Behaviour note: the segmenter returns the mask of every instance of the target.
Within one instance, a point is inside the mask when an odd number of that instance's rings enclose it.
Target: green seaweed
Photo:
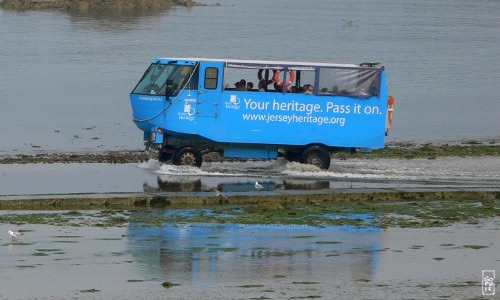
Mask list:
[[[215,252],[219,251],[224,252],[233,252],[238,250],[238,248],[234,247],[214,247],[216,248],[211,248],[210,247],[209,252]]]
[[[176,286],[180,286],[181,284],[169,282],[167,281],[165,282],[163,282],[162,285],[164,288],[170,288]]]
[[[100,292],[100,290],[96,289],[92,288],[94,289],[82,290],[79,291],[82,293],[93,293]]]
[[[380,149],[375,149],[369,153],[358,152],[354,153],[346,152],[340,152],[335,154],[334,157],[343,159],[354,158],[362,158],[371,159],[376,158],[409,159],[426,158],[449,157],[463,157],[500,156],[500,145],[465,144],[459,145],[449,145],[445,144],[441,145],[426,144],[422,145],[411,145],[407,144],[400,146],[390,146]]]
[[[299,236],[292,236],[291,238],[303,239],[304,238],[312,238],[316,236],[313,235],[303,235]]]
[[[330,201],[302,203],[281,202],[279,209],[255,211],[244,209],[247,205],[225,205],[208,208],[190,208],[174,210],[165,215],[165,209],[156,209],[138,214],[120,211],[92,211],[83,213],[76,218],[74,213],[69,214],[49,213],[27,213],[19,214],[6,212],[0,215],[0,223],[7,224],[46,224],[64,226],[85,226],[116,227],[131,222],[148,226],[163,226],[167,224],[207,223],[218,224],[264,224],[307,225],[320,227],[329,226],[378,227],[386,228],[391,227],[413,227],[418,228],[446,226],[457,222],[476,223],[485,218],[493,218],[500,215],[500,201],[493,201],[487,206],[483,205],[482,199],[472,200],[449,199],[444,195],[440,196],[447,199],[425,200],[419,200],[418,193],[405,193],[400,196],[408,201]],[[310,235],[300,235],[291,237],[297,239],[315,237]],[[59,238],[78,238],[82,236],[55,236]],[[335,243],[328,241],[319,241],[318,244]],[[221,246],[214,243],[210,243],[205,246]],[[212,240],[217,240],[214,235]]]
[[[340,244],[343,242],[339,241],[317,241],[316,244]]]
[[[464,245],[463,248],[473,249],[475,250],[479,250],[484,248],[488,248],[488,246],[474,245]]]

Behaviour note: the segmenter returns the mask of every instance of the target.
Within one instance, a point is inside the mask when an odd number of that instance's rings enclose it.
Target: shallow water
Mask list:
[[[0,165],[0,196],[88,193],[117,193],[140,192],[154,193],[173,192],[213,193],[215,188],[226,193],[249,193],[256,192],[254,185],[256,180],[265,186],[263,192],[277,193],[299,191],[326,190],[367,189],[373,188],[384,189],[444,189],[448,188],[473,189],[477,188],[497,190],[500,185],[500,160],[494,157],[460,158],[448,157],[447,158],[402,160],[390,159],[362,159],[332,160],[330,171],[324,171],[312,166],[287,162],[283,160],[212,163],[204,163],[201,168],[167,165],[154,160],[139,164],[70,164],[58,163],[52,164]]]
[[[80,15],[49,11],[18,12],[0,9],[0,107],[0,127],[4,129],[0,137],[0,154],[16,152],[142,149],[142,134],[132,123],[128,95],[153,57],[162,56],[224,57],[246,59],[269,59],[350,63],[378,61],[386,66],[391,94],[396,98],[394,125],[389,140],[417,141],[475,139],[497,136],[500,125],[498,96],[494,88],[500,81],[498,69],[500,38],[498,27],[500,2],[492,0],[479,1],[449,0],[423,4],[417,0],[370,2],[365,1],[327,0],[315,1],[313,5],[305,5],[301,0],[268,2],[263,0],[208,0],[204,3],[220,2],[222,6],[183,8],[179,7],[150,15],[124,15],[112,14]]]
[[[0,299],[62,298],[135,299],[139,298],[200,299],[247,299],[265,296],[274,299],[320,296],[324,299],[343,298],[373,299],[430,298],[448,297],[455,298],[481,297],[481,271],[485,269],[499,269],[498,220],[485,220],[479,225],[456,224],[450,227],[419,229],[334,227],[319,227],[288,225],[193,224],[169,224],[159,227],[133,222],[120,227],[89,227],[0,224],[0,257],[2,288],[0,292]],[[6,233],[11,228],[25,231],[18,241],[12,242]],[[165,282],[180,284],[167,289],[161,285]],[[131,212],[130,217],[140,217],[145,212]]]

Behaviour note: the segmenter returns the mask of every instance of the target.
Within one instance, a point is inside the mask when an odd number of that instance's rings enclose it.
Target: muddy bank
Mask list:
[[[493,156],[500,156],[500,145],[494,140],[481,142],[477,141],[467,141],[453,144],[451,143],[429,143],[425,144],[393,143],[382,149],[376,149],[369,153],[365,153],[361,151],[353,152],[340,152],[331,154],[333,159],[366,158],[366,159],[375,158],[412,159],[423,158],[434,159],[440,157],[470,157]],[[8,155],[0,156],[0,164],[19,164],[42,163],[133,163],[142,162],[149,159],[149,153],[142,151],[106,151],[104,152],[55,153],[41,153],[30,155],[26,154]],[[203,156],[203,161],[208,162],[217,162],[227,160],[214,153],[210,153]]]
[[[42,153],[31,155],[22,154],[14,155],[9,155],[0,157],[0,164],[21,164],[44,163],[119,163],[117,164],[142,162],[148,159],[149,157],[148,153],[141,151],[104,151],[106,152],[78,153]]]
[[[166,9],[176,6],[182,6],[186,7],[199,6],[203,5],[203,4],[190,0],[73,0],[0,0],[0,7],[7,9],[21,10],[42,9],[53,9],[84,12],[94,10],[125,11],[150,11]]]
[[[448,191],[387,191],[367,190],[363,192],[331,192],[296,194],[236,194],[221,196],[216,196],[212,193],[194,194],[158,194],[144,193],[59,195],[27,196],[3,197],[0,202],[0,210],[65,209],[140,209],[163,208],[201,208],[214,205],[254,205],[249,208],[255,212],[262,211],[277,211],[288,205],[304,205],[314,207],[321,207],[325,205],[362,205],[366,203],[384,203],[394,201],[453,201],[457,200],[464,201],[473,200],[486,209],[498,210],[498,199],[500,199],[500,191],[481,190],[473,191],[452,190]]]

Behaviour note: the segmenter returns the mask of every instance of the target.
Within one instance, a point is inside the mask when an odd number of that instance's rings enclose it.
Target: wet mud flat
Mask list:
[[[500,268],[500,245],[498,241],[500,225],[500,204],[498,200],[486,204],[481,201],[436,200],[420,202],[351,203],[294,205],[273,202],[239,205],[220,205],[202,208],[120,210],[116,209],[96,210],[0,211],[0,255],[2,287],[0,299],[56,298],[97,298],[130,299],[145,298],[202,299],[309,299],[355,298],[360,299],[442,298],[481,299],[481,271]],[[6,233],[10,228],[23,234],[14,240]]]

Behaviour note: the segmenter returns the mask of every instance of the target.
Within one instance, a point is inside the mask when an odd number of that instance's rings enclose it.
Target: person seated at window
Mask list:
[[[335,94],[339,94],[339,87],[336,85],[332,87],[332,89],[331,93]]]
[[[311,84],[308,89],[308,91],[306,91],[306,94],[313,94],[314,90],[314,88]]]
[[[251,91],[253,88],[254,84],[252,82],[248,82],[246,85],[246,89],[247,91]]]
[[[276,91],[278,92],[282,92],[283,90],[284,89],[280,86],[275,82],[274,82],[273,86]]]
[[[234,84],[236,88],[235,89],[239,91],[246,91],[247,89],[247,85],[246,80],[242,79],[238,82],[237,82]]]
[[[306,94],[313,94],[314,89],[312,85],[308,84],[307,84],[303,86],[303,93]]]
[[[283,86],[281,86],[275,82],[274,82],[273,86],[274,86],[275,91],[279,92],[283,92]],[[291,91],[291,87],[287,86],[285,86],[285,91],[288,93],[292,92]]]
[[[264,80],[260,80],[258,84],[258,91],[261,92],[265,92],[266,90],[266,81]]]

